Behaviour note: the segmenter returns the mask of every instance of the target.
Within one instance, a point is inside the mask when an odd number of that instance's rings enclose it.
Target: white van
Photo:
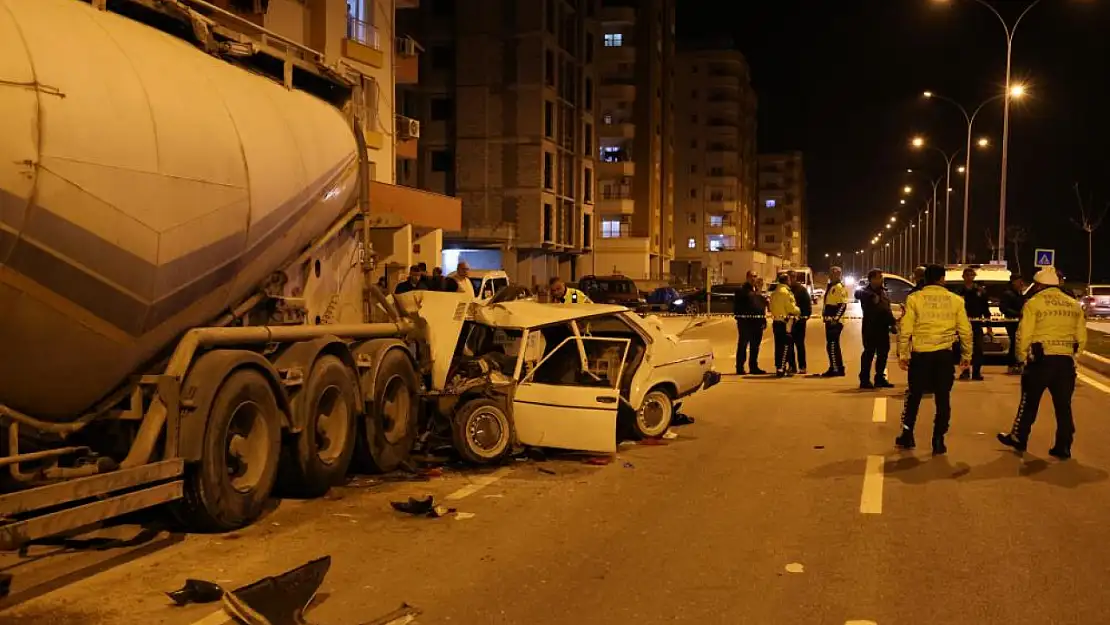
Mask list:
[[[508,286],[511,282],[507,274],[504,270],[472,270],[468,273],[477,302],[487,303],[498,291]]]

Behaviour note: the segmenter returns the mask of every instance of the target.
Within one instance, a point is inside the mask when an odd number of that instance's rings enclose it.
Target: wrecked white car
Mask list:
[[[717,384],[720,376],[712,371],[713,351],[707,340],[685,340],[665,333],[657,320],[642,317],[620,306],[587,304],[567,305],[517,301],[483,306],[458,300],[455,294],[419,292],[405,295],[400,307],[419,318],[431,355],[426,398],[440,416],[449,419],[453,446],[464,459],[482,464],[497,461],[519,445],[614,453],[618,442],[618,425],[625,426],[633,437],[660,437],[668,430],[677,399]]]

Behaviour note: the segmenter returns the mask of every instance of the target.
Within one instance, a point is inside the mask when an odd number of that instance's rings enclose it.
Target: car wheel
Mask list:
[[[469,400],[457,410],[452,421],[453,444],[460,455],[465,461],[476,464],[491,464],[500,461],[512,450],[512,427],[502,403],[488,398]]]
[[[685,306],[685,314],[695,315],[699,314],[700,310],[697,303],[690,303]]]
[[[634,426],[637,433],[644,438],[658,438],[664,435],[670,426],[673,413],[673,399],[664,389],[656,388],[647,393],[635,415]]]

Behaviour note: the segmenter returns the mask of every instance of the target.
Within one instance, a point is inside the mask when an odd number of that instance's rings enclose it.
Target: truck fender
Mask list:
[[[181,386],[182,407],[179,429],[179,457],[188,462],[200,460],[209,411],[220,386],[232,372],[245,368],[257,370],[265,376],[272,388],[280,410],[283,428],[290,428],[291,407],[289,397],[282,385],[280,376],[275,368],[262,355],[247,350],[217,349],[201,355],[194,363]]]
[[[298,405],[299,395],[317,359],[326,354],[336,356],[349,368],[358,393],[361,398],[360,382],[355,359],[345,342],[334,336],[323,336],[314,339],[292,343],[272,357],[271,361],[289,398],[292,409],[289,433],[300,433],[304,426],[304,412]]]
[[[350,351],[357,365],[358,376],[360,385],[360,391],[363,403],[364,415],[375,400],[373,395],[378,371],[378,366],[385,354],[391,350],[401,350],[412,363],[415,371],[419,374],[420,369],[408,346],[402,340],[386,338],[387,339],[372,339],[353,345]]]

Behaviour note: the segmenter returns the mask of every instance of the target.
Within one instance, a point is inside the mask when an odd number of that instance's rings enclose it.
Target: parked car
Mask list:
[[[671,312],[676,302],[680,304],[684,301],[683,293],[671,286],[657,287],[645,296],[647,310],[650,312]]]
[[[584,292],[594,303],[624,306],[638,312],[647,312],[647,301],[640,293],[635,282],[629,278],[621,275],[601,276],[587,275],[578,281],[578,288]]]
[[[510,284],[510,280],[506,272],[502,270],[470,270],[469,276],[476,298],[480,302],[488,302],[496,293]]]
[[[1110,285],[1090,285],[1086,293],[1081,299],[1082,305],[1087,317],[1106,317],[1110,316]]]
[[[685,294],[678,300],[672,303],[671,312],[690,314],[700,314],[708,312],[719,313],[732,313],[734,304],[735,294],[744,285],[740,284],[722,284],[720,285],[713,285],[708,292],[704,287]]]
[[[458,403],[451,426],[454,445],[466,460],[479,463],[497,462],[519,444],[606,453],[616,452],[618,425],[638,437],[660,437],[669,429],[678,399],[717,384],[720,376],[713,372],[713,346],[705,339],[681,339],[665,332],[659,319],[642,317],[620,306],[593,304],[558,306],[525,301],[469,306],[463,314],[455,306],[436,305],[434,293],[424,299],[431,311],[420,310],[429,328],[441,338],[433,342],[445,350],[451,338],[457,336],[452,357],[435,359],[430,386]]]
[[[1016,320],[1006,321],[999,308],[1002,296],[1010,284],[1011,272],[1003,266],[983,265],[968,265],[964,266],[950,266],[946,272],[946,287],[956,294],[963,286],[962,272],[967,266],[975,269],[977,273],[975,282],[985,289],[989,304],[990,321],[985,324],[986,329],[983,344],[983,351],[986,356],[1007,354],[1009,349],[1009,335],[1006,330],[1007,326],[1013,327],[1017,322]]]

